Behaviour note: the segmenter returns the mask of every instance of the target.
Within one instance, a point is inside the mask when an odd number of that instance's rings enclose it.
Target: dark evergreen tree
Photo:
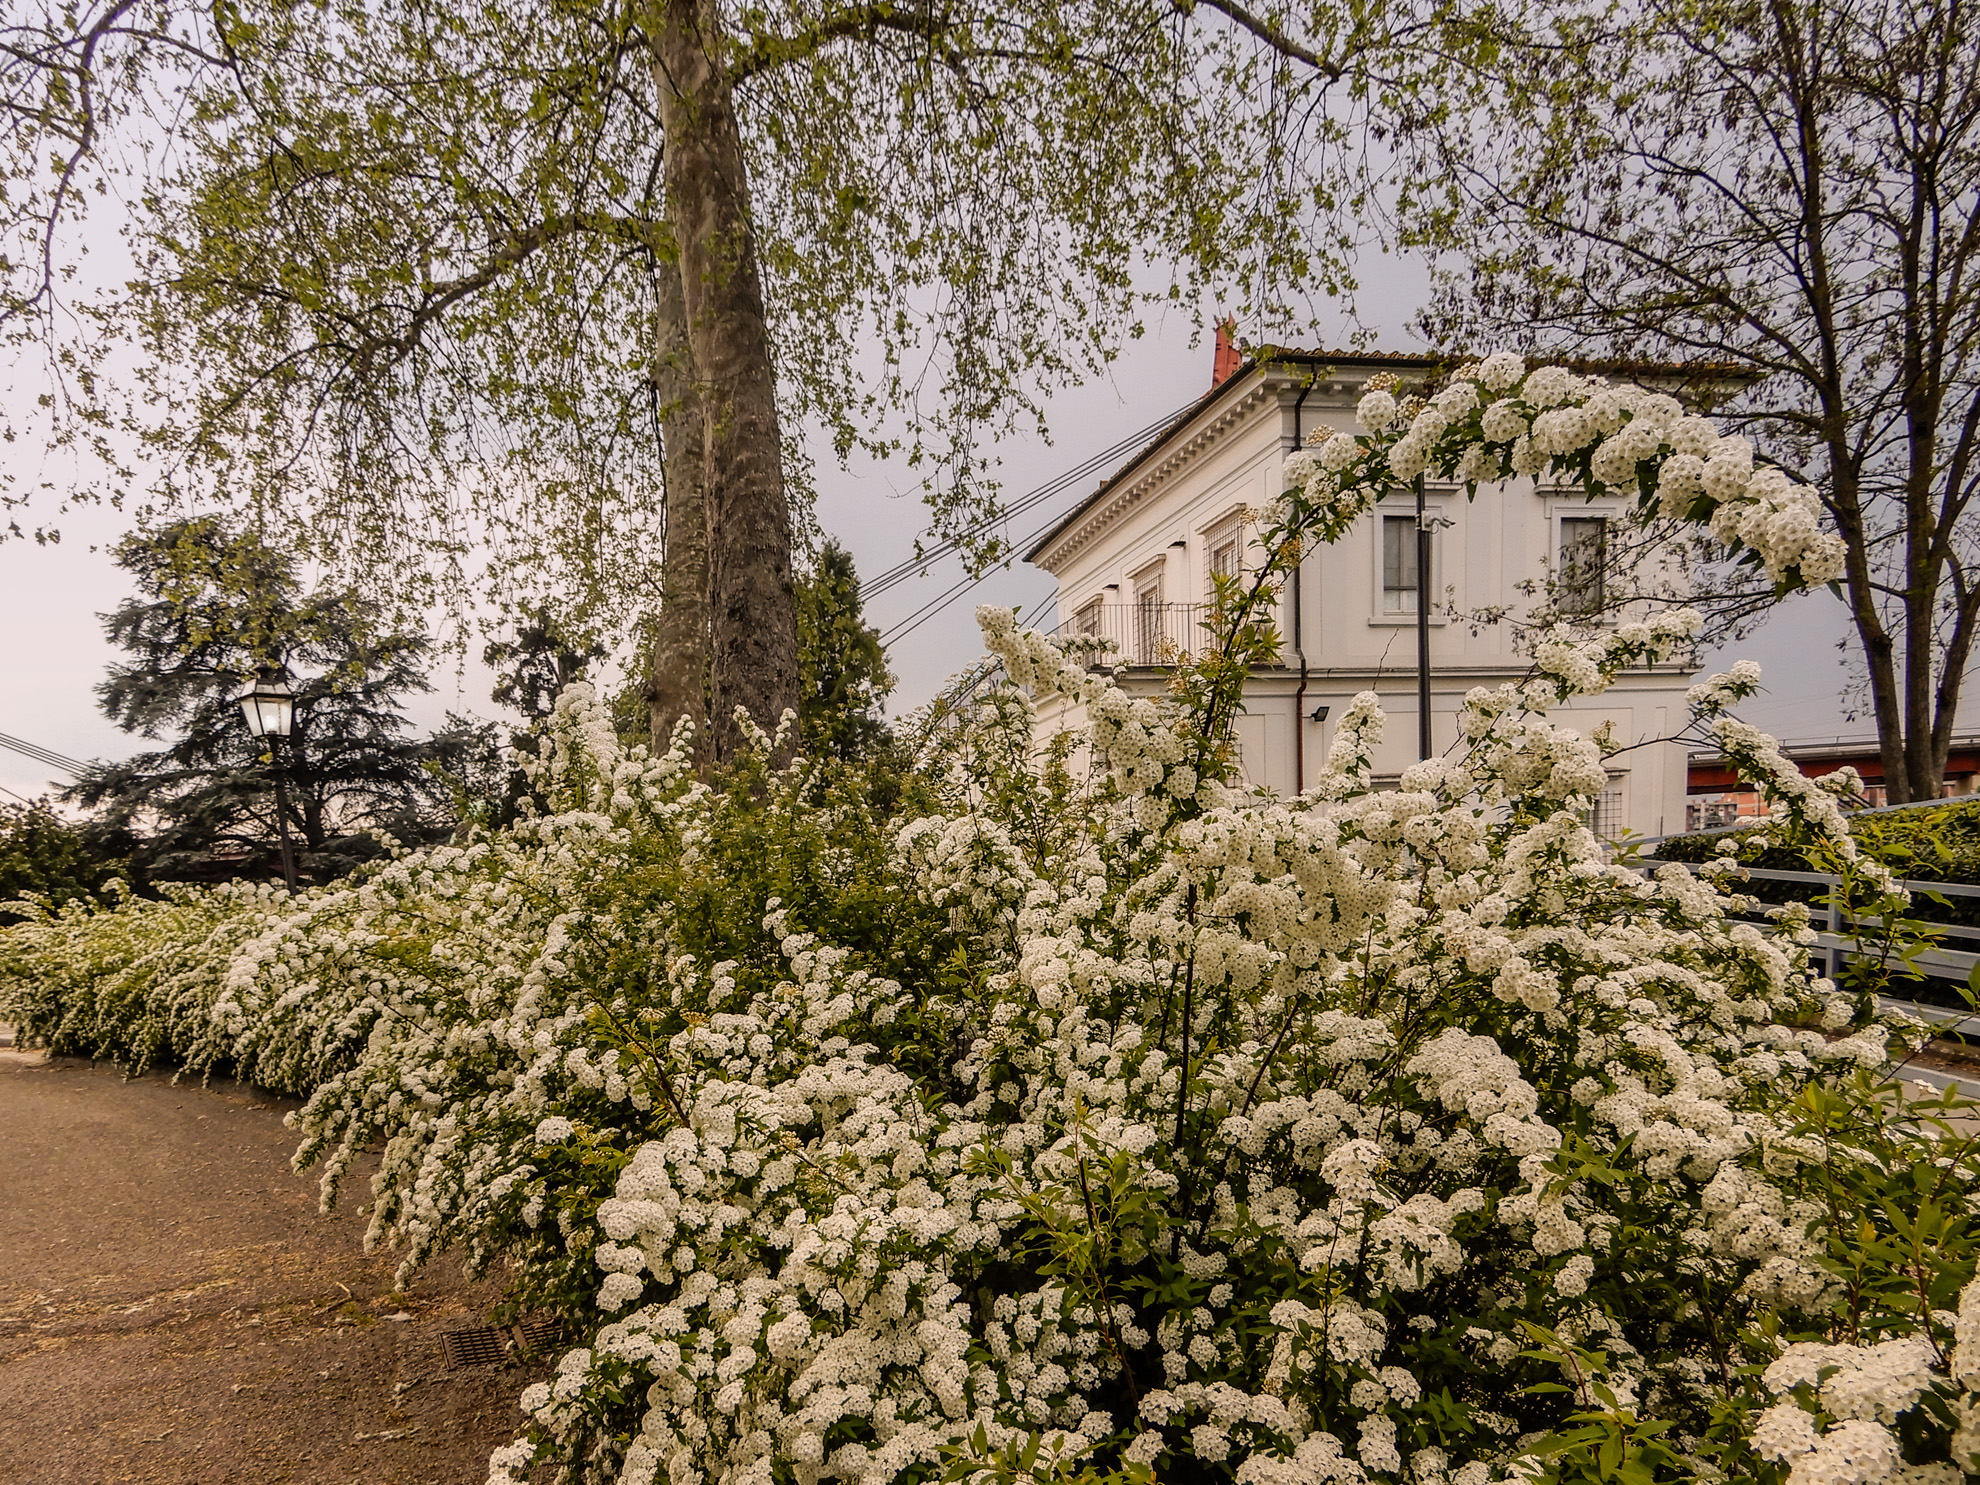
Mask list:
[[[514,638],[491,641],[484,649],[484,662],[499,675],[491,697],[497,704],[519,711],[532,727],[550,715],[558,695],[571,683],[585,678],[592,663],[605,657],[607,650],[597,643],[581,644],[566,637],[544,607],[526,612],[517,623]]]
[[[608,653],[602,645],[569,640],[547,609],[540,607],[525,611],[516,621],[513,637],[490,641],[483,649],[483,662],[498,674],[490,696],[494,703],[521,713],[525,725],[519,729],[500,729],[491,724],[491,732],[504,732],[515,753],[533,756],[537,752],[542,723],[552,714],[558,696],[570,684],[587,678],[591,665]],[[532,792],[524,773],[496,752],[487,774],[491,786],[479,790],[483,801],[474,811],[475,820],[498,827],[514,822],[522,800]]]
[[[884,701],[894,684],[878,631],[865,623],[853,557],[834,539],[826,541],[810,574],[800,579],[797,590],[800,673],[800,745],[805,754],[849,760],[870,757],[890,736],[882,715]]]
[[[456,823],[460,795],[486,770],[495,745],[492,729],[455,719],[436,737],[416,740],[400,710],[402,697],[425,690],[431,643],[420,633],[380,632],[376,607],[345,592],[304,592],[292,561],[251,534],[232,532],[215,518],[201,516],[125,539],[116,559],[135,579],[139,594],[106,617],[107,633],[132,661],[114,666],[98,690],[104,712],[128,731],[169,743],[158,751],[91,767],[66,796],[92,809],[103,825],[139,833],[145,874],[167,880],[275,874],[277,859],[275,768],[281,769],[299,873],[308,881],[333,879],[383,850],[377,831],[414,845],[445,838]],[[236,700],[258,671],[283,671],[295,691],[293,734],[273,749],[249,732]]]

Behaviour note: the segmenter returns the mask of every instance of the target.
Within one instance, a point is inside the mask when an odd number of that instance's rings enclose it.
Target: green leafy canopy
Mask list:
[[[8,270],[14,323],[95,374],[121,335],[140,343],[142,406],[128,415],[157,469],[163,507],[218,497],[288,523],[274,540],[405,602],[550,596],[574,632],[650,601],[661,546],[654,281],[672,259],[646,8],[624,2],[455,8],[425,0],[295,7],[250,1],[213,11],[46,6],[13,29],[8,173],[17,184]],[[1042,393],[1105,368],[1154,301],[1194,307],[1212,289],[1262,334],[1301,321],[1300,295],[1345,292],[1372,198],[1359,124],[1420,102],[1473,35],[1464,13],[1128,4],[900,5],[787,2],[725,9],[727,53],[750,171],[750,210],[771,317],[786,426],[821,429],[839,453],[896,454],[923,473],[938,530],[968,531],[997,498],[982,439],[1040,418]],[[110,136],[139,148],[170,133],[171,149],[132,155],[134,280],[81,344],[60,335],[58,225],[74,199],[46,185],[49,153],[87,180]],[[55,398],[78,429],[116,422],[106,385],[85,378]],[[1317,68],[1273,44],[1295,30]],[[979,561],[1003,555],[994,537],[976,536]]]

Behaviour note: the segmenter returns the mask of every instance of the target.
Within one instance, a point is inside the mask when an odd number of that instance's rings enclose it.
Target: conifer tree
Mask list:
[[[377,606],[341,591],[304,591],[292,561],[252,534],[233,532],[217,518],[201,516],[125,539],[117,562],[135,578],[139,593],[106,617],[106,633],[128,656],[97,689],[104,713],[126,730],[165,745],[122,761],[93,764],[66,796],[93,811],[103,825],[139,834],[145,871],[158,880],[272,872],[278,836],[274,769],[282,770],[289,828],[302,874],[318,881],[340,875],[382,850],[374,831],[414,844],[440,839],[453,828],[453,778],[483,772],[494,742],[488,728],[458,721],[435,738],[414,738],[400,707],[405,696],[430,689],[425,677],[431,646],[424,635],[380,627]],[[250,734],[236,699],[258,672],[284,672],[295,690],[294,732],[274,748]]]
[[[872,755],[888,738],[881,708],[894,683],[878,631],[864,621],[859,591],[859,581],[851,555],[833,538],[821,548],[812,571],[800,580],[796,594],[800,666],[799,728],[802,750],[809,755],[851,760]]]

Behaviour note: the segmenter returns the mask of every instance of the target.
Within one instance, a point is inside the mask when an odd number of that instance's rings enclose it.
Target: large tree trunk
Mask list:
[[[1829,456],[1832,480],[1829,508],[1846,546],[1844,595],[1865,661],[1887,800],[1892,803],[1908,802],[1912,796],[1905,749],[1903,718],[1897,674],[1897,644],[1875,604],[1870,550],[1857,481],[1849,470],[1846,449],[1839,438],[1830,441]]]
[[[1973,643],[1972,620],[1963,602],[1942,656],[1934,616],[1938,595],[1946,582],[1945,559],[1933,550],[1934,480],[1931,417],[1913,419],[1910,478],[1903,487],[1902,584],[1895,626],[1877,600],[1879,584],[1871,553],[1872,532],[1856,450],[1847,436],[1848,418],[1830,410],[1825,450],[1832,479],[1826,505],[1846,546],[1844,594],[1865,662],[1887,804],[1924,802],[1940,797],[1965,666]],[[1819,388],[1827,410],[1846,406],[1840,374],[1833,370]]]
[[[668,204],[679,250],[688,342],[705,413],[711,645],[710,711],[716,758],[725,759],[740,749],[743,735],[733,715],[740,706],[767,729],[797,702],[797,651],[788,510],[773,368],[749,211],[744,161],[723,54],[717,0],[654,0],[649,40],[657,72]]]
[[[684,716],[694,724],[697,754],[705,758],[709,752],[707,692],[710,647],[708,518],[705,499],[706,471],[705,415],[687,341],[686,316],[678,261],[662,260],[656,264],[656,339],[652,378],[663,442],[666,528],[660,611],[653,621],[647,665],[650,742],[655,755],[667,749],[676,725]]]

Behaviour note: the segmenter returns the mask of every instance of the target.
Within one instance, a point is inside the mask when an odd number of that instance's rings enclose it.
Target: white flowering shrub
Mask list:
[[[208,888],[167,887],[163,899],[129,898],[118,885],[116,911],[101,911],[89,899],[73,899],[58,907],[36,896],[23,905],[38,916],[0,937],[0,973],[6,988],[4,1018],[15,1022],[22,1042],[61,1054],[112,1060],[136,1076],[160,1061],[206,1065],[225,1054],[225,1036],[210,1014],[218,982],[240,949],[293,908],[278,885],[234,884]]]
[[[1331,540],[1373,505],[1384,489],[1406,484],[1431,469],[1471,487],[1517,475],[1561,478],[1637,499],[1642,517],[1664,516],[1707,526],[1741,562],[1761,567],[1781,592],[1828,583],[1842,576],[1845,549],[1839,536],[1820,530],[1821,507],[1815,493],[1772,466],[1755,467],[1753,444],[1742,436],[1722,434],[1708,418],[1686,414],[1676,398],[1547,365],[1529,370],[1514,353],[1498,353],[1459,369],[1435,396],[1400,400],[1388,389],[1368,392],[1356,408],[1363,435],[1317,435],[1315,445],[1288,458],[1285,519]]]
[[[518,1304],[553,1309],[566,1336],[553,1376],[522,1393],[528,1431],[490,1462],[497,1485],[549,1468],[572,1480],[711,1485],[1051,1480],[1478,1485],[1497,1480],[1949,1482],[1974,1463],[1975,1151],[1959,1104],[1909,1095],[1885,1077],[1921,1035],[1814,974],[1804,908],[1756,911],[1733,860],[1641,871],[1611,857],[1583,824],[1610,744],[1565,725],[1559,707],[1690,638],[1688,614],[1540,643],[1530,678],[1465,700],[1462,746],[1375,790],[1368,763],[1384,720],[1370,695],[1348,707],[1319,784],[1296,800],[1238,786],[1229,734],[1247,666],[1275,643],[1267,619],[1278,575],[1330,516],[1289,502],[1258,572],[1221,585],[1216,645],[1162,698],[1136,698],[994,608],[979,616],[1008,682],[884,790],[803,762],[772,770],[767,749],[715,789],[674,753],[622,752],[585,687],[562,698],[534,770],[539,807],[510,830],[398,860],[365,880],[295,898],[187,893],[166,908],[68,909],[6,932],[0,996],[75,1049],[230,1067],[309,1096],[296,1122],[330,1200],[358,1151],[381,1150],[370,1236],[416,1264],[445,1244],[515,1265]],[[1697,686],[1690,704],[1795,835],[1879,892],[1895,889],[1852,845],[1836,803],[1729,713],[1758,680],[1739,668]],[[1085,707],[1092,774],[1033,746],[1031,696],[1052,693]]]

